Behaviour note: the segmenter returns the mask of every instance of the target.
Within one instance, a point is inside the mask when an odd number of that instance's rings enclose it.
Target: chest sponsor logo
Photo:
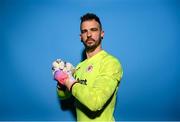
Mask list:
[[[80,84],[87,85],[87,80],[86,79],[84,80],[78,78],[77,80]]]

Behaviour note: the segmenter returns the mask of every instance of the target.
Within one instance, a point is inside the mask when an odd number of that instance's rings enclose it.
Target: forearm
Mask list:
[[[66,90],[68,89],[64,86],[57,85],[57,94],[60,98],[62,100],[69,98],[71,95],[72,94],[68,91],[70,90]]]

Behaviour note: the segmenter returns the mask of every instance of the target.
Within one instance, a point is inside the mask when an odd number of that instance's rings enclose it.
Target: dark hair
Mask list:
[[[86,13],[85,15],[81,16],[81,23],[80,28],[81,30],[81,26],[84,21],[93,20],[94,20],[99,23],[100,27],[101,30],[102,28],[102,26],[100,20],[98,16],[92,13]]]

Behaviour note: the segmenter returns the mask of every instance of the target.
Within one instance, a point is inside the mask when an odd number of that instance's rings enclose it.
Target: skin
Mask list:
[[[97,22],[93,19],[93,20],[84,21],[81,26],[81,31],[80,38],[83,43],[85,47],[87,58],[89,58],[93,56],[102,50],[101,41],[104,36],[104,31],[102,31],[102,29],[100,27],[99,23]]]

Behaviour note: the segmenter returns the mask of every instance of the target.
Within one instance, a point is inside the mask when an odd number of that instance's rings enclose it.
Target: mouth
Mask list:
[[[91,43],[95,42],[95,40],[91,38],[88,38],[86,41],[87,44],[91,44]]]

